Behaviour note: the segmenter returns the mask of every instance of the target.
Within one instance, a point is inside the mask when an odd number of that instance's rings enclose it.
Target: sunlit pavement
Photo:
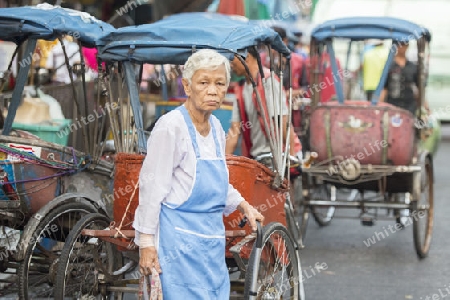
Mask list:
[[[450,153],[450,126],[444,124],[443,133],[443,140],[434,159],[435,193],[435,206],[434,229],[431,247],[428,257],[422,260],[418,259],[414,247],[412,226],[407,226],[403,230],[392,233],[369,247],[363,242],[378,232],[383,232],[390,225],[394,225],[394,220],[376,222],[375,226],[369,227],[362,226],[359,219],[347,219],[337,218],[332,221],[330,226],[321,228],[311,219],[305,242],[306,248],[300,251],[303,269],[309,269],[317,263],[327,263],[327,269],[305,280],[305,290],[308,300],[359,300],[372,299],[376,300],[431,299],[450,299],[450,256],[450,163],[448,153]],[[358,216],[359,211],[355,210],[336,211],[338,216],[347,215]]]

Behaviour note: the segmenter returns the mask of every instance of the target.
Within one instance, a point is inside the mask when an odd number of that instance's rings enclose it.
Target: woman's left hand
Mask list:
[[[252,206],[246,201],[244,199],[238,206],[239,211],[244,214],[247,218],[253,231],[257,231],[257,226],[256,221],[260,221],[262,226],[263,225],[264,217],[257,209]]]

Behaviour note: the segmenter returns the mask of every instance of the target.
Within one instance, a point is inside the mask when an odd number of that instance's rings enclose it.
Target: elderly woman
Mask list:
[[[147,154],[140,173],[140,184],[139,205],[136,210],[133,226],[137,230],[136,241],[140,248],[140,272],[147,276],[154,270],[160,274],[164,300],[195,299],[229,299],[230,287],[227,267],[225,261],[225,230],[223,222],[223,215],[227,215],[238,209],[246,216],[254,230],[256,230],[256,220],[263,221],[263,216],[245,201],[236,189],[229,184],[225,155],[225,133],[218,119],[212,115],[213,111],[219,108],[226,94],[230,79],[230,64],[226,58],[213,50],[200,50],[191,56],[185,63],[182,80],[187,99],[185,104],[161,117],[154,128],[148,141]]]

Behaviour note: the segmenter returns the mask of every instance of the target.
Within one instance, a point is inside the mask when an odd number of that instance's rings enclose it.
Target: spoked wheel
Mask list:
[[[121,253],[117,250],[115,245],[97,238],[82,235],[82,230],[87,229],[98,230],[102,230],[108,227],[110,223],[109,219],[103,215],[98,213],[93,213],[85,216],[75,225],[68,238],[61,253],[60,262],[58,266],[57,277],[55,289],[55,299],[78,299],[82,300],[87,299],[91,300],[98,299],[122,299],[122,293],[118,292],[114,293],[110,292],[106,292],[106,285],[116,279],[112,275],[115,270],[121,267]]]
[[[431,242],[433,227],[434,205],[434,200],[433,169],[431,161],[427,158],[425,162],[424,167],[420,176],[420,181],[416,175],[415,185],[420,184],[420,194],[417,188],[415,190],[417,195],[413,198],[411,218],[412,216],[413,225],[414,241],[417,254],[420,258],[425,258],[428,254]]]
[[[335,213],[335,206],[312,206],[311,208],[313,217],[317,223],[321,226],[328,226],[333,218]],[[322,184],[314,189],[311,195],[311,199],[316,200],[321,200],[336,201],[336,189],[334,186],[327,184]]]
[[[289,201],[286,202],[293,208],[286,212],[287,221],[289,231],[296,241],[300,248],[304,248],[303,241],[305,234],[306,234],[307,222],[309,218],[309,208],[303,204],[303,189],[302,178],[297,178],[292,180],[291,181],[291,188]]]
[[[53,286],[56,279],[56,270],[60,254],[65,241],[68,236],[71,229],[82,216],[95,211],[95,207],[91,205],[80,202],[71,202],[57,207],[44,217],[36,228],[26,250],[24,260],[21,262],[17,271],[18,279],[19,297],[24,300],[33,299],[54,299],[53,290]]]
[[[268,299],[304,299],[303,283],[301,276],[301,268],[298,255],[298,251],[295,247],[292,239],[286,228],[281,223],[271,223],[264,227],[262,235],[262,248],[254,246],[251,253],[245,279],[245,299],[255,299],[259,300]]]
[[[406,227],[410,219],[409,217],[410,213],[410,209],[394,209],[393,212],[394,216],[396,220],[396,223],[400,225],[402,229]],[[396,193],[390,196],[390,198],[391,202],[405,204],[410,204],[410,198],[409,194],[401,193]]]

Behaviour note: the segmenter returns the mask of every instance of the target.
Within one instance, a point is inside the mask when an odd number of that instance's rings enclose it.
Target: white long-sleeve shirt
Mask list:
[[[193,187],[196,171],[196,157],[187,126],[180,111],[174,110],[161,117],[152,132],[147,144],[147,154],[140,172],[139,187],[139,205],[136,210],[133,226],[139,233],[149,234],[153,235],[157,233],[162,202],[180,205],[188,199]],[[217,159],[212,129],[207,137],[203,137],[196,131],[196,137],[201,157],[205,159]],[[229,183],[228,195],[224,212],[226,216],[233,212],[243,199],[239,192]],[[222,154],[225,153],[225,133],[218,119],[212,116]]]

